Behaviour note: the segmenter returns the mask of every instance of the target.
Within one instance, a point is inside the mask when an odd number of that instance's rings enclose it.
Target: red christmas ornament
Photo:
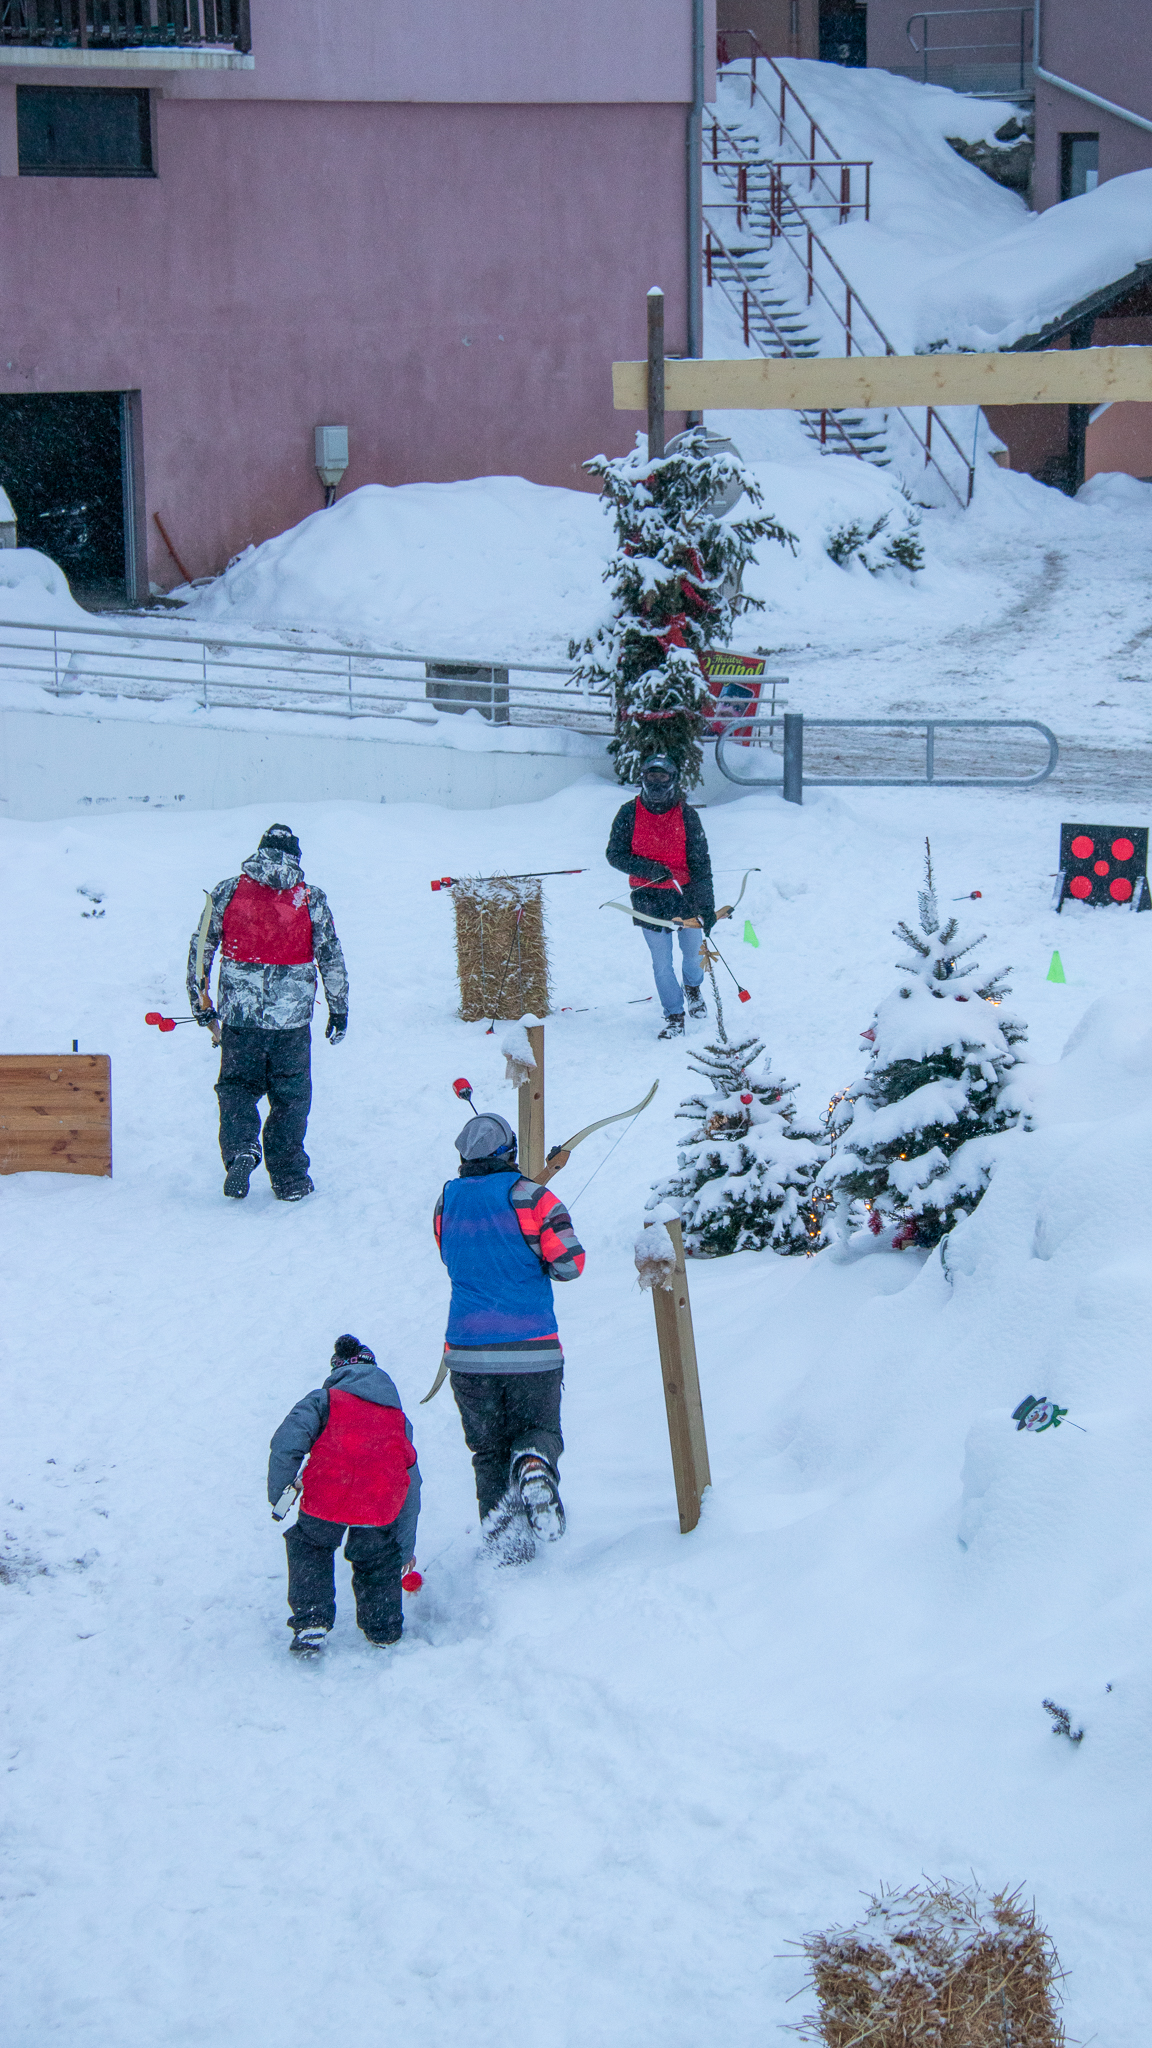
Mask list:
[[[747,1106],[752,1104],[754,1098],[752,1092],[746,1092],[740,1094],[740,1099],[741,1103]]]

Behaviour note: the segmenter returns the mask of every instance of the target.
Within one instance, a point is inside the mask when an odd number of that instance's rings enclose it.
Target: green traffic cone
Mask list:
[[[1066,978],[1059,952],[1054,950],[1047,976],[1047,980],[1054,983],[1065,984]]]
[[[758,948],[759,946],[759,940],[750,921],[745,919],[743,936],[744,942]]]

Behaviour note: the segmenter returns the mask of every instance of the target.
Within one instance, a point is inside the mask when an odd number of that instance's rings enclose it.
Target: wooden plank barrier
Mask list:
[[[853,407],[1044,404],[1094,404],[1123,400],[1152,401],[1152,347],[1117,347],[1086,349],[896,356],[666,360],[665,403],[668,411],[764,409],[820,410]],[[614,409],[645,412],[648,401],[648,365],[646,361],[613,363]]]
[[[67,1055],[0,1055],[0,1175],[27,1172],[55,1172],[108,1177],[112,1176],[110,1056],[71,1054]]]
[[[652,1293],[681,1533],[688,1533],[698,1525],[703,1492],[711,1482],[681,1225],[673,1218],[664,1223],[677,1259],[668,1287],[656,1285]]]

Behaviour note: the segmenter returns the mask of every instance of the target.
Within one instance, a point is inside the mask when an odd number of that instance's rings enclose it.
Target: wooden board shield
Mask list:
[[[106,1055],[29,1055],[0,1055],[0,1175],[27,1172],[55,1172],[106,1177],[112,1176],[110,1058]]]

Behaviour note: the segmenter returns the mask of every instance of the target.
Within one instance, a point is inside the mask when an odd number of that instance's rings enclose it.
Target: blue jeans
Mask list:
[[[655,980],[665,1017],[684,1012],[684,997],[673,966],[673,932],[648,926],[640,926],[651,955]],[[702,928],[681,928],[679,932],[682,971],[685,982],[697,988],[702,980],[700,951],[703,934]]]

